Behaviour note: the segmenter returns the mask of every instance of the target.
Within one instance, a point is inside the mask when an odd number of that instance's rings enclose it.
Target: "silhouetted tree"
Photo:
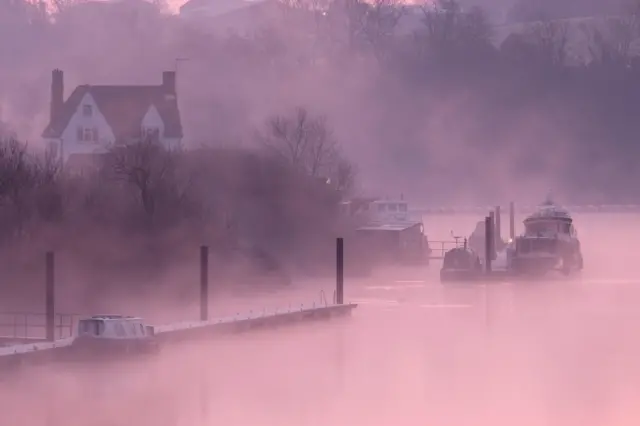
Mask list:
[[[269,119],[265,134],[261,136],[264,146],[272,153],[288,162],[293,168],[313,178],[326,177],[335,169],[340,158],[338,145],[330,129],[324,116],[312,116],[304,107],[298,107],[292,116],[275,116]]]
[[[583,25],[582,30],[587,38],[589,44],[590,62],[591,66],[608,67],[616,67],[620,69],[624,69],[631,65],[632,56],[631,45],[637,35],[635,18],[631,16],[608,18],[603,21],[602,29],[592,25]]]
[[[391,46],[399,21],[405,12],[403,3],[398,0],[373,0],[368,7],[365,17],[364,35],[378,60],[384,60]]]
[[[165,148],[153,138],[145,138],[137,142],[114,147],[110,153],[109,160],[115,178],[132,187],[135,191],[143,217],[143,225],[149,229],[161,225],[173,224],[179,219],[188,200],[188,193],[191,182],[188,176],[181,176],[180,171],[181,152]]]

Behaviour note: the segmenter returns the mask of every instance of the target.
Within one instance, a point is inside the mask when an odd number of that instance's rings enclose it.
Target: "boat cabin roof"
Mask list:
[[[115,321],[113,320],[122,321],[142,321],[142,318],[138,317],[131,316],[115,315],[96,315],[89,318],[84,318],[84,320],[98,320]]]
[[[398,199],[387,199],[365,198],[354,198],[356,199],[340,202],[344,209],[348,206],[352,206],[357,210],[381,212],[408,212],[408,203],[406,200]]]
[[[375,200],[362,207],[364,211],[368,210],[381,213],[408,212],[408,202],[401,200]]]
[[[384,224],[373,224],[365,226],[359,227],[356,231],[363,231],[386,232],[390,231],[397,232],[401,232],[414,227],[422,226],[422,223],[418,222],[406,222],[408,223]]]
[[[78,336],[87,336],[96,338],[117,339],[138,339],[151,336],[153,333],[152,327],[146,326],[142,318],[130,316],[110,315],[99,315],[81,319],[78,323]]]
[[[541,205],[538,208],[535,212],[530,215],[524,220],[525,224],[527,223],[541,221],[559,221],[572,222],[572,217],[570,213],[566,209],[551,202],[546,202]]]

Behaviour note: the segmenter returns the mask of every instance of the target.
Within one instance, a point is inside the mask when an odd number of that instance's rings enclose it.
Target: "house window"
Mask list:
[[[143,127],[142,131],[142,135],[144,139],[158,140],[160,136],[160,129],[157,127]]]
[[[122,337],[126,336],[126,332],[122,324],[120,323],[115,323],[115,333],[118,337]]]
[[[96,127],[90,128],[88,127],[78,126],[77,131],[77,140],[87,142],[97,142],[99,137],[98,130]]]
[[[83,105],[83,116],[87,117],[91,117],[92,115],[93,110],[92,109],[92,105]]]

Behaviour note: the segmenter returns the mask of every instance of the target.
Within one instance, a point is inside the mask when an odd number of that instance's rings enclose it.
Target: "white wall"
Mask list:
[[[154,105],[151,105],[142,120],[141,127],[152,127],[160,129],[160,136],[164,135],[164,123],[157,109]]]
[[[79,154],[102,153],[106,152],[111,145],[115,141],[115,137],[103,114],[99,110],[94,98],[89,93],[84,96],[77,109],[63,133],[61,139],[61,145],[63,161],[67,160],[71,154]],[[77,127],[80,126],[98,129],[98,141],[79,141],[77,138]],[[92,105],[92,117],[87,117],[83,116],[83,105]]]
[[[62,156],[62,161],[66,162],[71,154],[78,154],[105,153],[111,147],[115,140],[113,132],[106,119],[99,109],[94,99],[90,94],[86,94],[83,98],[74,114],[70,120],[60,139],[46,139],[45,141],[49,146],[54,145],[57,153]],[[160,135],[164,135],[164,123],[156,107],[152,105],[146,113],[142,120],[141,127],[159,128]],[[98,129],[98,141],[86,141],[78,140],[77,135],[77,130],[78,126]],[[181,143],[181,138],[166,138],[162,137],[162,141],[165,146],[170,149],[179,147]],[[83,105],[91,105],[92,109],[92,117],[86,117],[83,114]]]
[[[141,125],[142,127],[157,128],[160,130],[161,140],[165,147],[169,149],[173,149],[180,146],[181,139],[175,138],[168,138],[164,137],[164,133],[165,127],[164,123],[157,109],[154,105],[151,105],[142,120]]]

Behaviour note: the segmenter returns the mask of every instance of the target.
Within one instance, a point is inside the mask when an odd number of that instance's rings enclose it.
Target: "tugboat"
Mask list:
[[[546,201],[539,206],[536,211],[527,217],[524,221],[525,230],[523,234],[515,238],[510,246],[509,267],[516,275],[543,275],[551,271],[559,271],[563,274],[567,275],[583,269],[583,260],[580,243],[571,214],[565,209],[554,203],[549,196]]]

